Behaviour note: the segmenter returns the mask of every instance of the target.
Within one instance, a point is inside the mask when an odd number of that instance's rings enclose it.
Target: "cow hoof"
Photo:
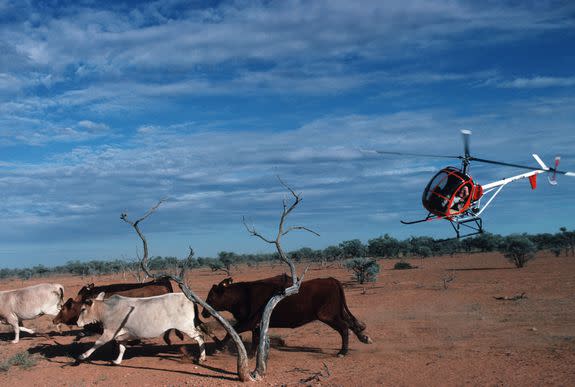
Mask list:
[[[359,337],[361,342],[362,342],[366,344],[372,344],[373,342],[373,341],[369,336],[365,335]]]
[[[20,341],[18,340],[12,340],[11,343],[16,344]]]
[[[116,366],[120,366],[121,364],[121,362],[112,361],[111,364],[111,365]]]
[[[346,356],[347,355],[347,351],[345,352],[340,352],[342,351],[338,352],[337,357],[342,358]]]

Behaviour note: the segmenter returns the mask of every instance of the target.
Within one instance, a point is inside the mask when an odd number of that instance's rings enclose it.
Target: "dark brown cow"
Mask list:
[[[97,297],[99,293],[104,292],[106,299],[115,294],[127,297],[147,297],[166,294],[175,292],[168,277],[163,277],[152,281],[144,283],[137,283],[115,284],[100,286],[96,286],[92,283],[82,287],[74,299],[70,298],[64,303],[59,313],[53,320],[53,324],[58,324],[75,325],[80,314],[82,305],[86,300],[92,299]],[[164,339],[168,345],[170,345],[169,332],[165,332]],[[180,339],[184,339],[180,331],[174,331]],[[101,327],[90,327],[91,330],[101,331]],[[199,320],[195,322],[200,324],[199,317],[195,317]],[[196,316],[198,316],[196,305]]]
[[[365,324],[355,318],[347,306],[342,285],[336,278],[323,278],[305,281],[300,285],[299,293],[285,298],[275,307],[270,320],[270,327],[283,328],[295,328],[316,320],[321,321],[340,333],[342,340],[342,345],[338,355],[342,356],[348,353],[349,329],[353,331],[360,341],[364,343],[372,343],[371,339],[363,333],[365,329]],[[252,330],[252,350],[253,352],[259,338],[259,325],[264,308],[271,297],[282,292],[286,288],[292,285],[291,277],[284,274],[278,276],[251,282],[232,283],[231,278],[226,279],[217,285],[213,285],[207,297],[206,302],[218,311],[227,311],[232,313],[236,322],[234,328],[239,333]],[[207,318],[211,315],[204,309],[202,315]],[[230,339],[228,334],[221,343],[222,345]]]

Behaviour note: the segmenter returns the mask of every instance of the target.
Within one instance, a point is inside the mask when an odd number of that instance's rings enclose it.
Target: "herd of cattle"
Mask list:
[[[170,345],[169,333],[173,330],[181,340],[184,333],[198,342],[200,350],[199,361],[205,361],[205,348],[197,305],[189,300],[181,293],[174,293],[172,285],[167,277],[145,283],[116,284],[101,286],[88,285],[83,287],[76,296],[64,302],[64,287],[59,284],[41,284],[14,290],[0,291],[0,320],[12,326],[15,333],[14,344],[19,341],[20,331],[34,334],[33,330],[23,327],[21,321],[33,319],[44,314],[55,316],[53,324],[76,325],[84,329],[83,335],[90,331],[102,333],[91,348],[79,356],[78,360],[85,360],[96,350],[107,342],[115,340],[119,347],[119,355],[112,363],[120,365],[126,348],[124,343],[130,340],[149,339],[163,336],[165,342]],[[372,343],[371,339],[365,334],[365,324],[355,318],[348,308],[341,283],[333,277],[304,281],[297,294],[285,298],[275,308],[270,321],[270,327],[285,328],[295,328],[316,320],[325,323],[341,335],[342,343],[338,355],[343,357],[348,351],[349,329],[364,343]],[[259,325],[265,305],[271,297],[282,292],[293,283],[290,277],[284,274],[256,281],[233,283],[231,277],[211,287],[206,302],[218,311],[229,311],[235,318],[234,328],[238,333],[252,331],[252,352],[256,346],[259,335]],[[231,338],[227,334],[222,341],[212,337],[220,349]],[[205,308],[201,314],[205,319],[211,316]]]

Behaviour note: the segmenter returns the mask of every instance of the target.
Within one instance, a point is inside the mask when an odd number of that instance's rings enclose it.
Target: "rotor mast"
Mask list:
[[[467,174],[468,169],[470,160],[469,139],[471,132],[470,130],[465,129],[461,131],[463,137],[464,147],[464,156],[462,159],[462,170],[463,174]]]

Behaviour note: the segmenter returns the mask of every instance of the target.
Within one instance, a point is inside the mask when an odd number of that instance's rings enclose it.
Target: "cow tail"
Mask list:
[[[359,320],[352,314],[347,305],[344,291],[342,286],[340,282],[336,280],[340,294],[342,305],[342,311],[343,317],[350,329],[351,329],[361,342],[368,344],[373,343],[370,337],[364,334],[366,327],[365,323]]]

